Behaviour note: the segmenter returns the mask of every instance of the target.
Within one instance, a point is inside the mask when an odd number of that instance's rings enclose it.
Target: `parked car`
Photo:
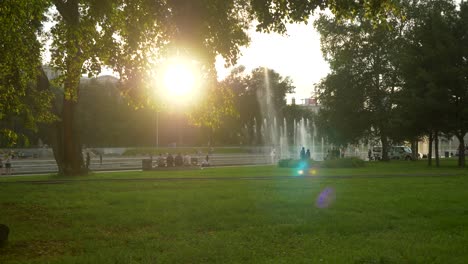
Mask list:
[[[18,154],[18,158],[24,159],[25,158],[37,158],[38,156],[38,154],[32,151],[20,151]]]

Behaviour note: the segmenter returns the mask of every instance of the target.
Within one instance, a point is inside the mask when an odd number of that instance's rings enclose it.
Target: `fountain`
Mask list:
[[[269,74],[268,69],[264,68],[265,88],[257,91],[257,96],[263,120],[258,123],[254,117],[253,135],[257,144],[261,143],[265,146],[269,147],[271,149],[263,151],[269,152],[273,149],[275,149],[277,154],[277,158],[294,158],[298,156],[299,150],[303,147],[310,149],[312,158],[317,159],[323,158],[324,147],[323,146],[323,137],[322,140],[322,155],[317,155],[316,151],[315,140],[317,135],[316,130],[315,123],[311,120],[302,117],[300,120],[289,120],[294,124],[289,123],[291,131],[288,132],[288,120],[283,118],[282,122],[278,120],[273,99],[273,92],[269,80]],[[290,144],[290,143],[292,143],[292,150]]]

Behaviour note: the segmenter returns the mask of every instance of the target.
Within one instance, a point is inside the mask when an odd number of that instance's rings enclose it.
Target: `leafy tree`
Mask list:
[[[368,131],[375,131],[382,143],[382,158],[385,160],[389,159],[387,153],[393,116],[394,98],[396,91],[401,88],[401,80],[397,71],[398,63],[395,58],[399,51],[399,44],[404,26],[404,20],[400,13],[395,12],[389,14],[384,22],[371,20],[361,13],[354,19],[341,20],[331,16],[323,15],[314,23],[321,35],[321,45],[324,56],[330,64],[331,72],[321,83],[319,87],[320,99],[323,107],[319,121],[331,136],[331,140],[340,145],[358,141]]]
[[[49,92],[47,84],[40,81],[39,77],[41,73],[40,66],[40,55],[41,47],[37,37],[42,28],[42,23],[45,19],[43,11],[45,6],[44,1],[34,0],[28,1],[13,0],[0,3],[0,141],[2,146],[28,145],[29,141],[27,135],[37,131],[37,123],[54,121],[54,116],[47,110],[53,95]]]
[[[237,119],[231,121],[230,128],[235,130],[238,135],[243,135],[246,137],[243,141],[251,144],[262,143],[261,133],[258,131],[256,139],[254,136],[253,127],[261,128],[264,119],[267,119],[270,124],[273,123],[274,118],[278,118],[277,123],[282,119],[282,111],[286,104],[286,94],[294,92],[294,87],[290,78],[282,76],[273,70],[261,67],[255,69],[249,74],[244,73],[245,67],[240,67],[233,70],[231,74],[223,81],[223,85],[229,88],[234,96],[234,105],[235,109],[239,115]]]
[[[417,124],[419,131],[429,134],[430,151],[429,166],[431,163],[432,141],[435,142],[436,163],[438,167],[438,138],[441,132],[455,135],[460,141],[460,148],[463,152],[463,138],[467,132],[467,118],[468,88],[466,82],[466,20],[462,17],[467,10],[466,3],[460,6],[460,11],[456,10],[455,4],[451,1],[438,0],[417,5],[418,13],[413,27],[408,36],[409,40],[404,52],[402,73],[404,77],[405,83],[402,93],[405,99],[400,102],[405,113],[403,116]],[[459,166],[464,166],[465,162],[463,156],[460,154]]]

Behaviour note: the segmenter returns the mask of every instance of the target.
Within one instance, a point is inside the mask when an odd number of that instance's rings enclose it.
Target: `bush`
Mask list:
[[[336,159],[330,160],[326,160],[322,162],[321,167],[326,168],[351,168],[364,167],[365,165],[365,161],[361,159],[355,157],[351,157],[349,158]]]
[[[333,168],[356,168],[365,166],[365,161],[358,158],[353,157],[349,158],[344,158],[340,159],[326,160],[321,162],[312,160],[305,160],[285,159],[279,160],[278,165],[281,168],[289,168],[310,167]]]
[[[282,159],[284,160],[279,160],[278,165],[279,167],[284,168],[297,168],[301,166],[302,167],[312,167],[312,166],[317,164],[318,163],[311,159],[309,160],[304,160],[286,159]]]

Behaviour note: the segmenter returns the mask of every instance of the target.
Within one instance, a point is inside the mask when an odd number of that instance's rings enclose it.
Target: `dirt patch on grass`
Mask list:
[[[5,214],[10,223],[26,223],[30,222],[35,226],[40,226],[58,228],[62,228],[69,227],[69,224],[62,221],[56,216],[52,214],[48,208],[38,204],[28,203],[21,203],[5,202],[0,204],[0,208],[3,214]]]
[[[46,258],[60,256],[67,254],[76,255],[80,254],[81,250],[75,247],[72,247],[68,241],[52,240],[31,240],[27,241],[12,241],[8,243],[6,247],[0,249],[0,264],[10,260],[21,261],[36,259],[41,258]]]

